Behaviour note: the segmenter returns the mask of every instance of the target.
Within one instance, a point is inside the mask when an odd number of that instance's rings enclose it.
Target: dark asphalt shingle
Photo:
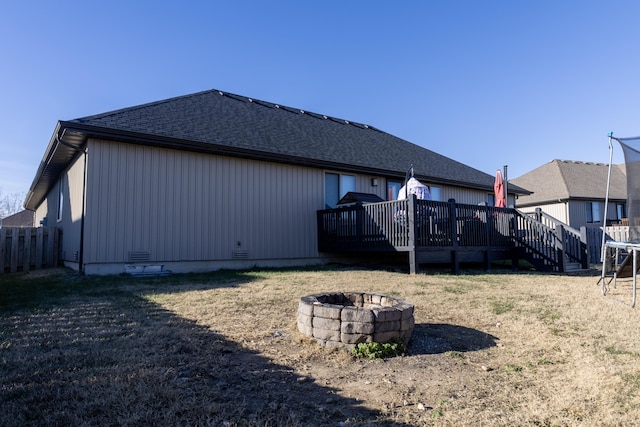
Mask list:
[[[370,169],[394,175],[403,174],[413,163],[416,176],[437,183],[447,183],[492,190],[494,177],[449,158],[369,126],[335,118],[215,90],[211,90],[77,119],[67,122],[102,128],[207,144],[267,154],[285,159],[305,159],[337,165],[343,165],[347,169],[353,166]]]

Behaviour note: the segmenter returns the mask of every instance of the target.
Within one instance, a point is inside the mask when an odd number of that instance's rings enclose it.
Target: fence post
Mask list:
[[[408,223],[408,246],[410,247],[409,254],[410,274],[415,274],[419,273],[419,265],[417,257],[416,242],[417,244],[416,233],[416,210],[417,196],[412,193],[408,199],[407,219]]]
[[[558,259],[559,272],[566,272],[566,262],[564,250],[565,240],[565,232],[563,224],[557,224],[556,227],[556,255]]]
[[[589,269],[589,259],[590,255],[589,254],[588,241],[587,230],[586,226],[580,226],[580,241],[581,263],[583,269]]]
[[[537,207],[536,209],[535,207],[535,217],[536,221],[541,223],[542,221],[542,212],[541,208]]]
[[[6,256],[6,231],[8,230],[0,228],[0,274],[4,273],[5,268]]]
[[[356,238],[356,247],[360,248],[363,246],[364,238],[363,240],[364,232],[363,228],[364,224],[363,218],[364,214],[364,210],[362,202],[357,202],[355,206],[355,216]]]
[[[23,272],[30,272],[31,250],[32,252],[31,245],[31,234],[32,228],[25,228],[24,231],[23,254],[23,261],[22,259],[23,267],[22,266]]]
[[[452,272],[454,274],[459,274],[458,244],[457,215],[457,211],[455,199],[448,199],[449,206],[449,210],[450,226],[452,246],[453,246],[451,254]]]
[[[13,273],[17,272],[18,266],[18,260],[19,238],[19,229],[14,227],[11,231],[11,243],[10,272]]]
[[[38,269],[42,268],[43,252],[44,248],[43,241],[44,240],[43,235],[43,227],[38,227],[36,231],[36,247],[35,268]]]

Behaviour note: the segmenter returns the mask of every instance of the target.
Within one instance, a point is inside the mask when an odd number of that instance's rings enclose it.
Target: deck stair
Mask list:
[[[589,269],[586,238],[586,230],[577,230],[538,209],[533,213],[527,213],[517,210],[521,229],[528,229],[529,233],[521,233],[515,238],[516,244],[523,249],[523,257],[541,271],[566,272],[575,272],[584,271]]]

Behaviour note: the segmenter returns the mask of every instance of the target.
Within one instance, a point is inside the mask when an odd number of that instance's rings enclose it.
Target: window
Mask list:
[[[325,173],[325,209],[333,208],[337,206],[339,200],[348,192],[352,191],[352,192],[356,191],[356,177],[352,175],[346,175],[330,173]]]
[[[616,206],[617,219],[619,220],[625,218],[626,218],[626,213],[625,204],[623,203],[617,203]]]
[[[397,200],[399,192],[402,186],[402,182],[396,181],[387,181],[387,200],[391,201],[393,200]]]
[[[58,199],[57,216],[57,220],[58,222],[62,220],[63,209],[64,199],[64,188],[63,184],[64,180],[64,174],[60,179],[58,185]]]
[[[441,187],[433,186],[429,186],[430,196],[431,194],[431,199],[434,201],[442,201],[442,198]]]
[[[495,206],[495,194],[487,194],[487,206]]]
[[[601,222],[600,209],[600,204],[597,202],[586,202],[586,215],[587,223],[597,223]]]

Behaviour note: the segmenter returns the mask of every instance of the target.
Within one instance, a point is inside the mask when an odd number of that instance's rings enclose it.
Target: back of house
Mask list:
[[[434,200],[456,199],[460,203],[480,204],[492,200],[494,177],[368,125],[215,90],[211,90],[78,119],[58,122],[25,201],[25,208],[35,211],[35,222],[62,229],[61,257],[65,265],[89,274],[120,274],[129,266],[157,266],[179,272],[262,266],[288,266],[314,264],[335,260],[335,255],[318,251],[316,211],[335,206],[347,192],[370,194],[384,200],[395,199],[411,164],[416,178],[427,185]],[[509,186],[511,204],[517,194],[528,194],[521,187]]]

